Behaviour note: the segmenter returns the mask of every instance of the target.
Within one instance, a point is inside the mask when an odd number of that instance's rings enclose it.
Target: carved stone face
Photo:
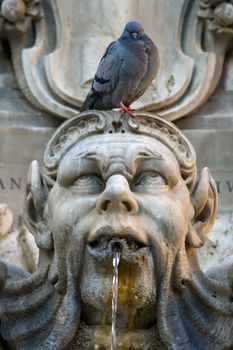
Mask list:
[[[167,254],[175,256],[179,248],[184,242],[188,223],[193,212],[189,192],[181,176],[178,162],[170,150],[158,141],[151,138],[139,135],[106,134],[90,137],[72,148],[63,158],[58,168],[57,181],[49,195],[48,208],[51,230],[53,234],[55,252],[59,257],[70,254],[75,265],[79,266],[80,256],[82,255],[81,279],[80,284],[82,304],[82,318],[88,325],[111,325],[111,296],[113,243],[116,239],[121,245],[118,322],[123,327],[149,328],[155,321],[155,313],[148,312],[157,302],[157,289],[167,270]]]
[[[217,205],[217,190],[208,168],[203,168],[197,181],[196,176],[196,163],[195,152],[186,137],[173,125],[163,119],[153,115],[137,113],[134,121],[116,112],[110,113],[93,111],[77,115],[64,123],[56,132],[49,142],[44,157],[45,166],[43,174],[39,169],[38,162],[33,161],[29,169],[24,208],[25,223],[34,235],[40,251],[39,266],[35,273],[18,281],[7,279],[7,268],[2,276],[7,280],[3,290],[1,337],[14,348],[41,349],[83,349],[87,350],[100,349],[106,350],[111,348],[111,312],[113,269],[113,247],[117,245],[120,249],[118,304],[116,322],[117,350],[191,349],[202,348],[219,349],[219,343],[223,349],[232,349],[233,318],[232,295],[232,278],[229,277],[230,284],[223,279],[210,278],[200,270],[195,250],[204,244],[206,235],[212,226],[215,218]]]

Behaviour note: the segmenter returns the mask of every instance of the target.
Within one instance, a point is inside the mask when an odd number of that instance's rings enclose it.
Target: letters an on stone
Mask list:
[[[227,349],[233,346],[232,334],[233,330],[232,279],[231,269],[225,271],[218,279],[203,273],[199,267],[195,251],[205,243],[205,238],[214,222],[217,208],[217,192],[215,184],[208,169],[204,167],[197,181],[195,151],[186,137],[171,123],[151,114],[138,112],[133,120],[115,111],[107,112],[90,111],[78,115],[61,125],[49,141],[44,157],[44,169],[40,171],[37,161],[33,161],[29,169],[24,209],[25,223],[34,236],[40,251],[38,268],[32,275],[1,262],[1,335],[9,348],[46,349],[109,349],[110,343],[111,316],[112,244],[117,240],[122,248],[119,269],[119,302],[117,320],[118,350],[131,349],[135,345],[139,349]]]

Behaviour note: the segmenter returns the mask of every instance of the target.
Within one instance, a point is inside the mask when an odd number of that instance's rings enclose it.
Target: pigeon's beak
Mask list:
[[[136,32],[132,32],[132,34],[131,34],[134,40],[135,39],[136,39],[138,35],[138,33]]]

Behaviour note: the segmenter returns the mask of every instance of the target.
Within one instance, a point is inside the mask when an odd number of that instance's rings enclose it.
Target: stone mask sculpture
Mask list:
[[[121,258],[119,268],[119,302],[117,320],[118,349],[230,349],[233,345],[233,329],[232,276],[222,276],[221,280],[210,278],[200,270],[195,251],[204,244],[205,238],[213,223],[216,215],[217,197],[215,185],[208,169],[204,167],[197,182],[196,162],[194,149],[185,136],[171,123],[148,113],[136,112],[134,121],[116,111],[106,112],[89,111],[78,115],[65,122],[50,139],[44,156],[44,171],[40,172],[37,161],[32,162],[29,172],[24,211],[26,224],[35,237],[40,253],[38,270],[32,275],[16,271],[5,264],[1,263],[1,335],[9,349],[86,349],[110,349],[112,263],[112,243],[117,240],[121,247]]]

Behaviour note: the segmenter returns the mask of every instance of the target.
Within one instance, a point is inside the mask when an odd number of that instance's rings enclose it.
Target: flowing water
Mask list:
[[[117,350],[116,329],[116,319],[118,300],[118,267],[120,259],[120,246],[119,242],[114,242],[113,247],[113,273],[112,294],[112,319],[111,340],[111,350]]]

